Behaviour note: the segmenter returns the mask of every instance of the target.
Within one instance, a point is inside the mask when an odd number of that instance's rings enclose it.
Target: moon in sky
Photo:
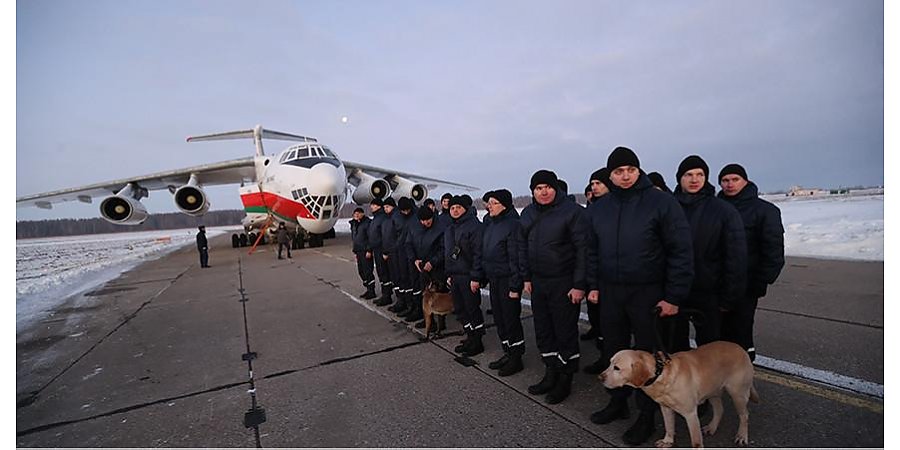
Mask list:
[[[349,120],[348,116],[342,116],[341,119],[341,123],[346,124],[350,121]]]

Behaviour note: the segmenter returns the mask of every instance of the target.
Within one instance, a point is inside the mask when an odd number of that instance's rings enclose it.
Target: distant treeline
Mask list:
[[[34,221],[16,221],[16,235],[17,239],[124,232],[190,228],[203,224],[209,227],[218,226],[239,225],[246,212],[242,210],[219,210],[210,212],[200,217],[194,217],[179,213],[162,213],[150,215],[143,224],[136,226],[125,226],[112,224],[101,218],[79,219],[61,219]],[[529,196],[514,197],[514,207],[522,208],[530,204],[533,199]],[[345,218],[352,217],[352,211],[358,206],[349,202],[342,207],[340,217]],[[473,198],[475,207],[480,210],[485,209],[479,193],[470,194]],[[585,203],[583,194],[577,194],[576,198],[579,203]],[[369,213],[368,206],[364,206],[364,210]],[[439,197],[434,200],[439,201]]]
[[[16,221],[16,239],[27,238],[36,238],[106,233],[188,228],[204,225],[209,227],[216,226],[239,225],[245,214],[243,210],[220,210],[210,212],[200,217],[194,217],[179,213],[163,213],[150,215],[143,224],[136,226],[125,226],[112,224],[101,218],[81,219],[63,219],[32,221]]]

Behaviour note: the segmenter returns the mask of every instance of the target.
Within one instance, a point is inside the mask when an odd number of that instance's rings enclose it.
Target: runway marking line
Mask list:
[[[819,383],[859,394],[883,399],[883,385],[804,366],[798,364],[757,355],[756,365],[775,371],[769,372],[756,371],[758,378],[825,398],[831,400],[869,410],[883,415],[883,403],[876,400],[870,400],[857,398],[839,391],[813,385],[808,383]],[[389,320],[394,320],[379,310],[367,304],[356,299],[353,295],[341,290],[347,296]],[[354,263],[346,259],[318,250],[314,251],[320,254],[332,258]],[[583,322],[588,322],[588,315],[582,312],[579,319]],[[523,298],[521,303],[525,306],[531,307],[531,301]],[[825,378],[817,376],[819,372],[833,375]],[[482,295],[489,295],[489,289],[481,288]],[[787,378],[789,376],[806,382]],[[761,376],[762,372],[767,375]]]

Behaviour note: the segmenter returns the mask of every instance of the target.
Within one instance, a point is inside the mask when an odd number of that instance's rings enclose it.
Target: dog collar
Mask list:
[[[661,375],[663,371],[665,366],[671,361],[668,355],[662,352],[658,352],[654,355],[655,363],[655,373],[653,377],[647,380],[643,385],[644,387],[649,386],[655,382]]]

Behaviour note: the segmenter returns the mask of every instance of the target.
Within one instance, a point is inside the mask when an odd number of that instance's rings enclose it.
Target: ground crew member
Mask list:
[[[677,184],[674,195],[682,207],[691,229],[694,260],[694,276],[690,294],[681,306],[702,311],[702,316],[693,321],[696,332],[696,342],[698,346],[720,339],[721,311],[733,311],[742,298],[745,290],[747,267],[747,247],[743,223],[739,213],[732,205],[715,197],[715,188],[707,181],[709,169],[705,161],[697,155],[690,155],[681,162],[676,173]],[[688,317],[680,316],[677,320],[675,336],[669,352],[690,350]]]
[[[205,233],[205,226],[201,225],[198,228],[198,232],[196,236],[196,242],[199,253],[200,261],[200,268],[206,268],[210,267],[208,264],[208,242]]]
[[[377,306],[384,306],[392,304],[394,300],[389,294],[398,295],[401,283],[400,275],[390,260],[396,250],[396,240],[393,236],[396,234],[395,225],[393,218],[396,202],[393,198],[389,197],[383,200],[383,205],[384,218],[380,228],[382,260],[388,277],[392,283],[392,288],[387,297],[382,292],[382,297],[373,303]]]
[[[657,306],[661,317],[677,315],[679,306],[688,295],[693,277],[693,258],[689,225],[680,206],[673,196],[653,188],[652,182],[641,170],[637,155],[628,148],[618,147],[608,156],[607,167],[610,171],[611,193],[597,200],[588,210],[594,242],[589,253],[590,301],[599,301],[604,342],[604,357],[609,358],[617,352],[631,347],[631,335],[634,334],[634,348],[651,352],[655,345],[655,325],[652,311]],[[641,415],[622,437],[628,445],[640,445],[654,433],[654,416],[660,407],[638,388],[636,401]],[[591,415],[591,422],[602,424],[628,417],[627,400],[634,388],[623,387],[610,390],[611,400],[604,409]]]
[[[768,285],[775,282],[784,265],[784,230],[779,209],[774,205],[758,197],[758,188],[753,182],[748,180],[746,170],[738,164],[728,164],[719,173],[719,183],[722,189],[717,196],[732,204],[741,215],[745,230],[747,246],[747,267],[746,292],[743,299],[734,310],[723,314],[721,339],[736,343],[746,349],[753,362],[756,353],[753,338],[753,323],[759,298],[766,295]]]
[[[585,187],[584,192],[585,199],[586,201],[585,206],[589,206],[591,202],[592,198],[592,188],[590,184],[589,184]]]
[[[363,208],[357,207],[353,213],[353,219],[349,221],[351,226],[352,250],[356,258],[358,273],[367,291],[359,297],[365,299],[374,299],[377,295],[375,291],[375,277],[373,272],[374,264],[372,251],[369,245],[368,229],[372,222],[365,214]]]
[[[435,214],[430,208],[420,208],[416,214],[419,221],[419,226],[413,225],[410,229],[410,234],[407,240],[407,252],[413,259],[413,264],[416,269],[417,277],[417,283],[413,288],[420,293],[429,282],[437,282],[438,292],[447,292],[446,279],[444,268],[444,262],[443,237],[444,229],[436,219]],[[416,310],[405,317],[405,321],[421,320],[416,324],[416,328],[424,328],[424,324],[421,297],[419,297]]]
[[[387,305],[392,302],[392,295],[393,285],[391,280],[387,262],[383,259],[382,240],[382,228],[384,223],[389,219],[383,211],[384,200],[375,198],[370,203],[370,210],[372,213],[372,221],[368,228],[368,236],[369,244],[373,257],[376,270],[381,286],[381,297],[374,302],[385,301]]]
[[[481,258],[483,231],[484,226],[473,213],[472,199],[467,195],[453,197],[450,201],[450,215],[452,222],[444,233],[444,262],[455,305],[460,313],[466,336],[462,343],[453,350],[465,356],[473,356],[483,352],[484,319],[480,306],[481,298],[477,267],[481,267]]]
[[[597,360],[584,368],[584,372],[590,374],[598,374],[605,370],[609,361],[609,357],[604,357],[603,350],[603,338],[601,330],[600,307],[598,303],[589,300],[586,303],[587,314],[591,327],[588,332],[580,336],[581,341],[588,341],[593,340],[595,344],[601,352]],[[608,193],[611,183],[609,180],[609,171],[604,167],[593,172],[590,177],[590,184],[592,199],[592,204]]]
[[[547,394],[545,401],[550,404],[562,402],[570,393],[573,374],[577,371],[580,359],[578,333],[578,321],[580,313],[580,303],[584,298],[586,286],[586,257],[589,241],[587,225],[582,208],[565,197],[565,192],[559,189],[559,180],[554,172],[540,169],[531,176],[530,186],[534,201],[522,211],[519,241],[519,261],[525,292],[530,292],[537,345],[546,368],[544,377],[537,384],[527,387],[530,393],[536,395]]]
[[[448,193],[444,193],[441,198],[441,210],[439,215],[437,219],[445,229],[451,224],[452,220],[449,213],[450,204],[449,203],[453,196],[452,194]]]
[[[280,223],[276,232],[276,239],[278,246],[277,259],[282,260],[282,249],[286,247],[287,249],[287,256],[289,259],[292,258],[291,253],[291,236],[286,227],[285,222],[280,222]]]
[[[506,188],[488,192],[486,203],[491,220],[487,221],[483,236],[482,255],[482,269],[477,278],[487,279],[490,285],[490,300],[497,331],[504,353],[501,358],[489,364],[490,369],[498,370],[498,375],[504,377],[523,371],[522,356],[525,352],[524,335],[521,319],[521,294],[523,282],[519,273],[519,263],[518,238],[520,231],[519,215],[513,206],[512,194]]]
[[[660,173],[656,172],[651,172],[648,177],[656,189],[660,190],[667,193],[671,194],[672,192],[665,182],[664,177]]]

